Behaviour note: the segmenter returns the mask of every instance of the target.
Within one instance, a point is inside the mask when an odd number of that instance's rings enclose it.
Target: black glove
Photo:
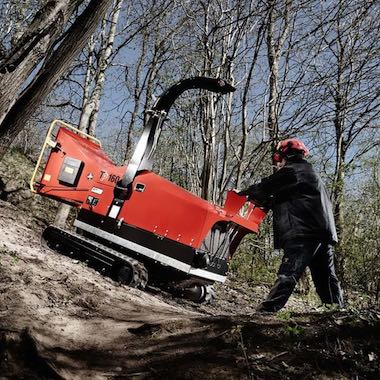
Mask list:
[[[238,195],[243,196],[247,196],[247,199],[259,207],[266,209],[271,209],[272,207],[273,201],[272,197],[267,198],[257,199],[257,197],[252,196],[252,193],[257,192],[256,189],[255,185],[253,185],[248,188],[241,191],[237,192]]]
[[[250,190],[250,188],[247,188],[247,189],[239,191],[237,191],[237,194],[240,196],[249,196]]]
[[[242,196],[247,196],[248,195],[246,190],[242,191],[237,192],[237,195]]]

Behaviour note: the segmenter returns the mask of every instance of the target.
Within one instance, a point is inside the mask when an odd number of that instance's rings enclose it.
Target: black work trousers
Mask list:
[[[278,278],[267,298],[258,309],[259,311],[276,312],[284,306],[289,298],[306,267],[310,268],[313,281],[317,292],[323,304],[335,304],[340,307],[343,307],[343,297],[340,285],[335,272],[333,249],[330,244],[312,240],[295,240],[289,241],[285,244],[283,260],[278,272]]]

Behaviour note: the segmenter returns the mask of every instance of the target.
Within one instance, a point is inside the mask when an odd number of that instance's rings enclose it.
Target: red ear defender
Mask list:
[[[274,153],[272,158],[274,163],[281,162],[282,160],[282,155],[278,152],[276,152]]]

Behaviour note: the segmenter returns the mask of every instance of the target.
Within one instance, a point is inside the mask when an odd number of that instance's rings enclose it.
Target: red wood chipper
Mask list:
[[[152,172],[153,155],[165,119],[174,101],[185,91],[191,89],[203,89],[222,94],[234,91],[234,87],[219,79],[197,77],[180,81],[163,93],[149,112],[145,126],[128,166],[116,166],[102,149],[98,140],[58,120],[54,121],[49,130],[31,181],[31,190],[36,193],[71,205],[79,209],[75,222],[76,232],[52,226],[47,227],[43,233],[43,239],[47,246],[60,253],[77,258],[116,280],[134,287],[145,288],[148,283],[170,289],[176,294],[201,303],[213,296],[212,283],[225,281],[228,268],[228,263],[241,240],[247,233],[256,232],[265,215],[264,210],[232,191],[228,192],[224,208],[206,201]]]

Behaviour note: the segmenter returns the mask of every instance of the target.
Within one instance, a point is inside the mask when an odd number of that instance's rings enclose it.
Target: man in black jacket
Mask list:
[[[260,183],[251,186],[238,194],[245,195],[265,207],[273,210],[274,240],[275,248],[282,248],[284,252],[283,260],[278,272],[278,278],[267,298],[259,307],[258,311],[276,312],[285,305],[306,267],[310,268],[313,281],[323,304],[335,304],[339,307],[343,307],[343,301],[342,292],[335,271],[333,251],[332,245],[337,242],[337,236],[330,199],[320,178],[306,158],[309,152],[305,145],[300,140],[292,138],[280,142],[273,157],[277,170],[273,175],[262,179]]]

